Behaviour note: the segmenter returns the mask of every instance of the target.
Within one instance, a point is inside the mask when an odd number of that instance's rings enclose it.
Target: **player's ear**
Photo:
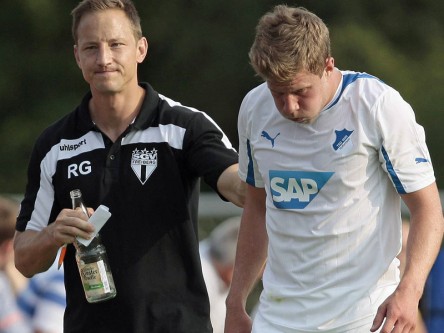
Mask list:
[[[325,71],[328,77],[329,76],[330,76],[332,72],[333,72],[335,67],[334,62],[334,58],[332,57],[328,57],[325,61]]]
[[[148,42],[146,38],[144,36],[137,41],[137,62],[141,64],[147,55],[148,51]]]
[[[79,68],[81,68],[79,55],[78,52],[78,47],[79,46],[75,45],[73,47],[74,56],[77,64]]]

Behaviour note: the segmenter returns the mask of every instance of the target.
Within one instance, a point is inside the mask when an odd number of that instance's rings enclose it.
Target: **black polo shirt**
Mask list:
[[[155,92],[150,85],[141,83],[146,93],[139,115],[120,138],[113,143],[94,126],[88,110],[89,93],[75,110],[45,130],[35,144],[28,171],[28,183],[17,224],[17,230],[22,231],[26,229],[40,230],[54,221],[61,209],[71,207],[69,191],[80,188],[87,206],[96,208],[101,204],[108,206],[112,216],[100,233],[107,252],[117,291],[116,299],[91,305],[86,301],[74,255],[74,247],[69,245],[64,264],[67,295],[67,306],[65,314],[65,333],[82,332],[116,332],[147,333],[151,332],[198,333],[211,332],[209,317],[209,304],[198,255],[197,211],[200,176],[215,190],[218,178],[223,171],[238,160],[237,154],[219,127],[204,113],[181,105]]]

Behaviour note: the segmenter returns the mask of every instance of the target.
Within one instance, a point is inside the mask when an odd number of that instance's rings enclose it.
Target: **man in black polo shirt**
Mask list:
[[[74,52],[77,63],[90,87],[90,91],[75,110],[44,131],[37,141],[29,164],[27,188],[18,219],[15,243],[16,266],[27,277],[50,268],[61,245],[69,243],[64,263],[67,304],[64,327],[64,332],[117,332],[146,333],[150,332],[199,333],[211,332],[208,299],[202,275],[198,250],[197,221],[197,208],[200,176],[223,198],[241,206],[243,201],[243,188],[237,173],[237,154],[222,131],[206,114],[173,101],[157,93],[148,83],[138,83],[137,65],[145,59],[148,47],[147,41],[142,35],[139,16],[130,0],[113,1],[99,0],[84,0],[73,11],[73,33],[75,44]],[[77,235],[87,239],[93,230],[81,212],[72,210],[69,192],[74,189],[81,189],[87,207],[96,208],[102,204],[109,207],[112,217],[99,233],[106,248],[118,295],[112,300],[90,305],[85,298],[74,256],[76,251],[72,245]]]

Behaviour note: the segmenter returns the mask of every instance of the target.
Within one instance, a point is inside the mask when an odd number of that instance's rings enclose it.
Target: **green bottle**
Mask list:
[[[76,259],[86,298],[89,303],[95,303],[111,299],[115,297],[117,292],[115,286],[113,278],[108,261],[105,247],[101,242],[99,234],[98,233],[87,247],[77,241],[73,242],[76,249]],[[73,209],[80,208],[89,217],[86,207],[83,202],[81,190],[77,189],[70,192]]]

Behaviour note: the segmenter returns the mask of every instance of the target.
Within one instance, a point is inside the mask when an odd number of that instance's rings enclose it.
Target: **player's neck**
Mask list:
[[[331,73],[331,77],[329,79],[329,95],[327,99],[327,106],[332,101],[335,96],[337,92],[342,79],[342,74],[339,70],[335,68]]]
[[[92,97],[89,103],[89,108],[92,120],[101,131],[104,132],[113,142],[117,139],[135,119],[139,112],[145,95],[145,89],[138,87],[129,92],[114,94],[97,94]]]
[[[331,99],[334,96],[340,84],[342,79],[342,75],[341,71],[336,68],[335,68],[332,73],[331,88]]]

